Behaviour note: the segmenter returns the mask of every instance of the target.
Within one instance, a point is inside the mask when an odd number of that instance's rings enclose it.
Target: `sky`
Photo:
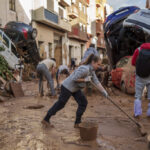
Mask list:
[[[126,6],[130,6],[128,5],[133,6],[137,6],[141,8],[145,8],[146,2],[146,0],[107,0],[107,3],[111,5],[112,6],[114,10],[116,10],[121,7]]]

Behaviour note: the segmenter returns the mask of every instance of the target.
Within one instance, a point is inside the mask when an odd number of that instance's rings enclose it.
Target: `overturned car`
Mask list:
[[[134,85],[135,79],[134,75],[135,73],[135,69],[130,63],[131,59],[128,59],[128,64],[130,64],[130,66],[128,65],[124,67],[125,66],[119,66],[120,62],[125,59],[126,60],[131,56],[132,56],[136,48],[141,47],[139,46],[148,41],[146,40],[150,38],[150,10],[146,9],[141,9],[137,7],[133,6],[129,6],[131,7],[125,7],[120,9],[116,11],[107,18],[104,24],[104,34],[106,47],[110,65],[111,67],[111,75],[113,84],[119,88],[120,88],[125,92],[130,93],[134,93]]]
[[[12,21],[7,23],[4,29],[4,31],[7,35],[13,42],[15,45],[17,49],[18,54],[22,57],[24,58],[25,63],[29,63],[34,65],[35,66],[36,66],[40,59],[40,58],[37,46],[35,39],[37,35],[37,30],[31,27],[31,26],[21,22],[16,22]]]
[[[145,43],[145,35],[144,35],[142,30],[139,30],[137,31],[137,27],[134,27],[134,28],[137,32],[134,32],[134,30],[130,28],[125,28],[123,23],[124,23],[125,20],[133,14],[135,14],[139,12],[140,10],[141,9],[135,6],[128,6],[130,7],[125,7],[121,8],[110,15],[107,18],[104,24],[104,33],[105,41],[107,52],[110,62],[111,67],[113,70],[116,66],[116,63],[123,57],[132,55],[135,49],[140,46],[144,41]]]

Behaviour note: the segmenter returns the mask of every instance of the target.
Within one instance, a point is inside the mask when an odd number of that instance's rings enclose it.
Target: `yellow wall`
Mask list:
[[[53,43],[53,32],[48,26],[34,22],[33,23],[33,27],[34,27],[38,30],[37,41],[45,41],[47,43]]]
[[[106,0],[96,0],[97,3],[100,2],[100,7],[96,7],[96,16],[97,18],[102,20],[104,23],[105,17],[105,8]]]

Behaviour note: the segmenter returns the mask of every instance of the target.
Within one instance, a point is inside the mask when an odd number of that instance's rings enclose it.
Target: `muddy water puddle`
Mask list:
[[[74,123],[77,106],[76,102],[71,98],[63,110],[59,112],[53,117],[51,121],[55,128],[53,129],[42,129],[41,121],[49,108],[50,108],[57,99],[44,98],[40,99],[36,97],[27,97],[19,99],[14,99],[10,102],[0,105],[0,150],[147,150],[147,144],[143,138],[141,138],[136,126],[131,122],[115,108],[108,102],[102,97],[97,94],[88,98],[88,107],[83,117],[83,121],[92,121],[98,123],[98,135],[96,141],[82,141],[80,137],[79,129],[74,129]],[[113,98],[117,103],[121,104],[125,109],[128,113],[132,114],[133,101],[130,96],[125,95],[117,91],[119,96],[114,96]],[[38,105],[43,105],[44,107],[37,109],[32,108],[30,109],[25,109],[26,107],[31,106],[36,106]],[[149,123],[145,118],[143,121],[146,125],[147,129]],[[23,88],[27,90],[32,90],[31,88]],[[32,82],[32,88],[35,88],[34,84]],[[34,91],[38,90],[38,86]],[[127,102],[131,99],[130,103]],[[28,83],[28,87],[31,85]],[[119,102],[121,99],[122,103]],[[25,92],[29,94],[28,91]],[[127,105],[122,105],[125,103]]]

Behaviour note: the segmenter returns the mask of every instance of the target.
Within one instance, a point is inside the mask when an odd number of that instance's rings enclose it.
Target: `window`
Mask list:
[[[82,23],[79,23],[80,29],[81,32],[82,30]]]
[[[87,26],[83,25],[83,31],[86,32],[86,27]]]
[[[103,24],[101,24],[101,31],[103,31]]]
[[[13,11],[15,11],[15,0],[9,0],[9,9]]]
[[[64,13],[63,8],[62,10],[59,6],[59,15],[63,20],[64,17]]]
[[[72,0],[72,3],[75,4],[76,2],[76,0]]]
[[[101,37],[101,44],[103,44],[103,39]]]
[[[86,10],[85,6],[83,6],[83,10],[84,14],[86,14]]]
[[[82,3],[79,2],[79,8],[81,12],[82,10]]]

